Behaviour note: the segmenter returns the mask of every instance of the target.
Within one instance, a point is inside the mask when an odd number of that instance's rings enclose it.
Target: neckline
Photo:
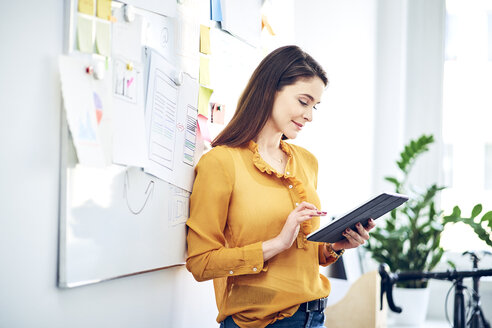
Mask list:
[[[280,178],[286,178],[291,176],[289,168],[291,166],[292,158],[292,153],[289,144],[282,140],[280,142],[280,148],[287,156],[287,161],[285,167],[284,173],[280,173],[275,169],[267,162],[262,158],[259,152],[258,145],[254,140],[250,140],[248,144],[248,149],[253,152],[253,161],[256,167],[262,172],[266,172],[266,173],[275,175]]]

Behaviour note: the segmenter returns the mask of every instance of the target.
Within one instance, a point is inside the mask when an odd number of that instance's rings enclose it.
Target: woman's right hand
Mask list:
[[[310,219],[315,216],[319,216],[326,215],[326,212],[320,212],[313,204],[306,202],[302,202],[290,213],[280,233],[274,238],[262,243],[264,262],[281,252],[291,247],[293,243],[296,239],[299,232],[301,223]]]

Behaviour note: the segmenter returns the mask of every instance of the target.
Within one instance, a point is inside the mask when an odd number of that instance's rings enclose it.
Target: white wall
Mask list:
[[[318,189],[323,206],[330,214],[341,214],[370,197],[372,169],[375,62],[376,38],[376,0],[357,0],[341,1],[333,0],[296,0],[295,5],[295,14],[296,43],[315,58],[327,72],[329,84],[318,110],[314,112],[314,119],[299,136],[296,142],[312,151],[319,159],[319,176]]]
[[[0,1],[0,41],[2,45],[0,83],[0,264],[0,327],[212,327],[216,327],[215,318],[217,313],[211,283],[196,283],[184,267],[179,267],[67,290],[56,288],[58,243],[58,193],[61,98],[56,60],[63,47],[64,2],[57,0],[33,1]]]
[[[376,82],[375,134],[374,171],[374,193],[393,188],[383,180],[384,176],[395,174],[397,170],[395,163],[404,144],[424,133],[434,135],[436,142],[415,166],[411,178],[416,184],[425,185],[441,181],[441,158],[442,140],[441,133],[442,111],[442,81],[444,50],[445,0],[378,0]]]

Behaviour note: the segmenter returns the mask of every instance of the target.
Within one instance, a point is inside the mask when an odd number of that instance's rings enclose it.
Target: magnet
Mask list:
[[[135,11],[133,7],[133,6],[126,4],[124,7],[124,17],[127,22],[133,22],[135,18]]]
[[[105,73],[105,67],[104,63],[100,62],[97,62],[95,66],[93,71],[93,75],[95,79],[100,80],[104,79]]]
[[[173,72],[173,80],[176,85],[181,85],[183,81],[183,73],[180,71],[177,70]]]

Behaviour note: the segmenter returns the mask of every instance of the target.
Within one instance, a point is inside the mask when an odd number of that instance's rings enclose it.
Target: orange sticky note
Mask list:
[[[79,0],[78,3],[78,10],[81,14],[82,13],[90,15],[94,15],[94,0]]]
[[[207,124],[208,118],[200,114],[198,114],[197,121],[199,135],[201,136],[203,140],[210,142],[211,142],[211,139]]]
[[[200,52],[206,54],[210,54],[210,28],[206,26],[202,25],[200,25]]]
[[[271,26],[268,21],[267,17],[264,15],[261,16],[262,24],[262,31],[265,27],[266,28],[270,35],[275,36],[275,34]]]

